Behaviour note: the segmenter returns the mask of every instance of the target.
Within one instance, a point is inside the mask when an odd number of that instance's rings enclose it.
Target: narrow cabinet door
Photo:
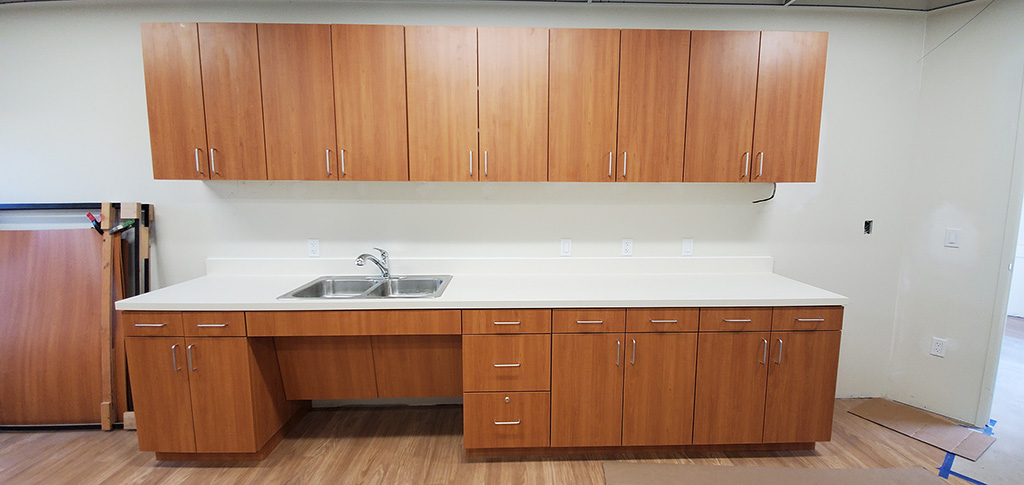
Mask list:
[[[624,357],[624,334],[552,334],[551,430],[551,447],[602,446],[619,446],[621,442],[622,402],[622,384]]]
[[[194,23],[146,23],[141,26],[143,56],[150,136],[153,160],[154,179],[208,179],[209,175],[206,154],[207,144],[199,47],[198,26]]]
[[[210,179],[245,180],[267,179],[260,78],[260,71],[256,25],[237,23],[200,23],[199,28],[200,56],[202,63],[202,78],[207,132]]]
[[[616,179],[621,181],[644,182],[681,182],[683,177],[683,162],[686,119],[687,84],[690,43],[690,30],[622,30],[619,79],[618,145]]]
[[[841,331],[819,331],[799,332],[772,332],[763,439],[764,443],[780,443],[826,441],[830,440],[832,426]]]
[[[416,181],[464,181],[477,180],[479,176],[477,85],[477,32],[475,27],[406,26],[406,67],[408,102],[409,155],[410,179]]]
[[[249,363],[249,355],[247,339],[243,337],[198,337],[186,339],[186,364],[188,368],[191,393],[191,406],[196,433],[196,451],[202,453],[235,452],[255,452],[257,448],[255,436]]]
[[[127,337],[126,342],[126,356],[132,384],[132,395],[138,427],[139,450],[171,453],[196,451],[185,344],[183,337]]]
[[[762,32],[752,155],[756,164],[752,169],[752,182],[815,182],[828,36],[827,32]]]
[[[694,413],[693,444],[738,444],[761,443],[765,408],[765,393],[768,371],[768,332],[699,333]]]
[[[331,32],[333,51],[336,114],[338,134],[338,166],[340,180],[375,180],[404,181],[409,179],[408,166],[408,136],[407,125],[404,27],[384,25],[332,25]]]
[[[268,178],[272,180],[337,180],[338,174],[334,104],[334,92],[330,26],[309,24],[259,24],[257,27],[264,116]]]
[[[548,172],[549,181],[564,181],[587,182],[614,181],[618,95],[620,30],[584,29],[550,29],[549,75],[550,83],[549,105]]]
[[[479,55],[479,103],[481,170],[480,180],[497,181],[547,181],[548,97],[548,28],[506,28],[482,27],[478,29]]]
[[[626,334],[625,374],[624,379],[622,446],[682,445],[690,444],[692,440],[695,372],[697,355],[697,334],[647,333]]]
[[[710,31],[693,31],[691,39],[689,82],[687,106],[687,123],[683,182],[742,182],[750,180],[752,161],[751,146],[753,134],[754,112],[757,85],[760,32]]]

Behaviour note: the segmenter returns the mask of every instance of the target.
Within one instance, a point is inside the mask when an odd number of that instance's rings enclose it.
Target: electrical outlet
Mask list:
[[[621,250],[622,256],[632,256],[633,252],[633,239],[629,238],[623,238],[622,241],[622,248]]]
[[[307,253],[308,257],[320,257],[320,247],[318,239],[307,239]]]
[[[682,256],[693,256],[694,240],[690,238],[687,238],[682,240]]]
[[[945,233],[944,246],[951,248],[960,248],[959,244],[961,231],[960,229],[952,228],[946,228]]]
[[[560,256],[567,257],[571,256],[572,246],[572,239],[560,239]]]
[[[935,337],[933,337],[931,346],[930,355],[932,355],[940,357],[944,357],[946,352],[946,346],[947,340]]]

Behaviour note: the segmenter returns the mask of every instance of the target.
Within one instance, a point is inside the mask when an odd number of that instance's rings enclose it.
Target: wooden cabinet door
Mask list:
[[[645,333],[626,334],[626,345],[622,426],[622,446],[689,445],[692,440],[695,372],[697,355],[697,334]]]
[[[550,29],[549,82],[548,181],[585,182],[614,181],[618,96],[620,31],[605,29]]]
[[[406,72],[407,80],[410,181],[464,181],[477,180],[479,176],[477,85],[477,32],[475,27],[407,26],[406,31]]]
[[[693,444],[745,444],[762,442],[767,376],[768,332],[727,333],[699,333],[694,412]]]
[[[482,164],[480,180],[495,181],[547,181],[548,97],[548,28],[510,28],[478,27],[480,152]]]
[[[184,337],[127,337],[126,342],[126,355],[132,386],[132,394],[138,428],[139,450],[144,451],[167,452],[196,452],[185,343]]]
[[[200,56],[202,67],[202,82],[210,167],[210,178],[216,180],[267,179],[257,33],[255,24],[229,23],[200,23],[199,28]]]
[[[268,178],[272,180],[337,180],[338,168],[334,105],[334,92],[330,26],[309,24],[259,24],[257,28],[264,118]]]
[[[751,152],[757,84],[760,32],[708,31],[692,31],[691,43],[683,182],[736,182],[749,181],[753,160]]]
[[[408,180],[408,135],[407,126],[404,27],[388,25],[332,25],[331,30],[333,54],[335,101],[338,135],[338,160],[340,180],[380,180],[401,181]]]
[[[764,443],[782,443],[830,441],[832,427],[841,331],[820,331],[798,332],[772,332],[763,437]]]
[[[622,30],[619,77],[617,162],[616,179],[620,181],[645,182],[681,182],[683,177],[683,161],[686,119],[687,82],[690,45],[690,32],[685,30]]]
[[[551,447],[617,446],[621,445],[622,401],[622,382],[625,346],[623,341],[625,334],[552,334],[551,428]]]
[[[258,449],[255,436],[247,338],[234,337],[196,337],[186,339],[186,364],[188,368],[191,394],[191,408],[195,429],[195,451],[202,453],[254,452]]]
[[[141,27],[143,56],[150,136],[153,161],[154,179],[209,179],[208,163],[206,157],[207,141],[200,60],[198,26],[194,23],[144,23]]]
[[[759,64],[752,154],[756,163],[756,170],[752,167],[752,182],[815,182],[828,35],[826,32],[762,32]]]

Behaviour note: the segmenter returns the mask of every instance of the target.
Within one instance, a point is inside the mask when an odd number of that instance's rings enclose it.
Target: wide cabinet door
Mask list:
[[[697,354],[697,334],[644,333],[626,335],[626,345],[622,425],[622,446],[682,445],[691,444],[692,435],[695,371]]]
[[[621,445],[622,403],[622,386],[624,355],[623,334],[614,333],[610,334],[556,334],[552,336],[551,425],[551,447],[598,446],[617,446]]]
[[[768,373],[768,332],[723,332],[719,333],[703,333],[699,334],[695,394],[693,444],[738,444],[761,443],[764,419],[765,395]]]
[[[265,131],[268,178],[272,180],[338,180],[337,132],[335,127],[334,92],[330,25],[259,24],[257,28]]]
[[[620,30],[600,29],[550,29],[549,98],[548,181],[594,182],[614,181],[618,98]]]
[[[185,340],[180,337],[128,337],[126,341],[126,356],[132,379],[132,397],[135,404],[139,446],[141,451],[178,452],[195,452],[196,448],[190,395]]]
[[[812,331],[808,332],[772,332],[771,337],[770,360],[764,424],[763,441],[767,443],[782,442],[809,442],[830,440],[832,426],[841,331]]]
[[[620,60],[618,105],[618,158],[615,178],[621,181],[644,182],[681,182],[683,178],[683,162],[686,121],[687,81],[690,46],[690,30],[622,30]]]
[[[406,70],[408,106],[409,152],[410,181],[462,181],[477,180],[479,176],[477,85],[477,29],[472,27],[407,26],[406,31]]]
[[[256,452],[256,446],[250,377],[248,344],[246,338],[209,337],[185,339],[191,396],[191,407],[195,429],[196,451],[208,453],[227,452]]]

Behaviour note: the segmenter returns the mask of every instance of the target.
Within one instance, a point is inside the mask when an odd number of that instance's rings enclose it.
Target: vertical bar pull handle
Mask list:
[[[635,339],[632,339],[633,348],[632,355],[631,365],[635,365],[636,355],[636,349],[637,345]]]
[[[176,372],[181,370],[177,363],[176,356],[176,349],[178,346],[178,344],[171,345],[172,362],[174,369]]]
[[[210,156],[211,174],[216,173],[217,173],[215,166],[215,155],[214,157],[215,148],[211,147],[209,149]]]
[[[622,175],[625,179],[626,176],[627,170],[627,152],[623,152],[623,170]]]
[[[747,178],[749,176],[750,164],[750,152],[745,152],[745,167],[744,171],[743,178]]]
[[[473,174],[473,152],[471,149],[469,152],[469,173],[471,177]]]
[[[760,361],[760,364],[766,364],[767,360],[768,346],[768,340],[766,339],[762,339],[763,343],[763,353],[762,357]]]
[[[196,169],[197,173],[202,174],[202,172],[200,166],[200,161],[199,156],[201,149],[199,148],[195,148],[194,155],[195,155],[195,159]]]
[[[763,173],[763,152],[758,152],[759,164],[759,169],[758,173],[757,178],[761,177]]]
[[[777,364],[781,364],[782,352],[782,346],[783,342],[782,339],[777,339],[779,344],[778,355],[775,363]]]
[[[193,363],[193,359],[192,350],[195,344],[191,344],[187,346],[187,358],[189,367],[192,371],[196,371],[197,370],[194,365]]]
[[[330,149],[326,149],[325,152],[325,156],[327,172],[328,176],[332,175],[330,164]]]
[[[613,172],[614,156],[613,152],[609,152],[609,162],[608,177],[612,177],[613,176]]]
[[[621,341],[617,339],[616,363],[616,367],[620,365],[621,345]]]
[[[344,148],[339,150],[340,160],[340,165],[341,175],[346,175],[345,162],[345,152]]]
[[[484,153],[484,172],[485,178],[488,174],[488,155],[486,150],[482,153]]]

